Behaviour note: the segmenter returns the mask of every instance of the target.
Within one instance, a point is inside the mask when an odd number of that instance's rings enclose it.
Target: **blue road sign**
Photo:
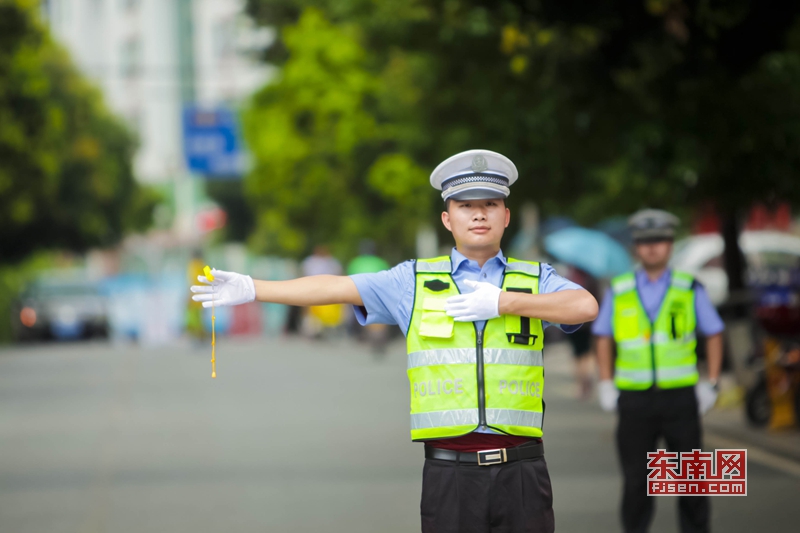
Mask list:
[[[244,170],[244,159],[236,117],[231,110],[224,108],[207,109],[188,105],[183,112],[184,153],[187,166],[190,172],[212,177],[236,178],[241,176]]]

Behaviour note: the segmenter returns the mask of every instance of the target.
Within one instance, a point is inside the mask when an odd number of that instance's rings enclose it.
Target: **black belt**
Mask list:
[[[437,448],[427,445],[425,447],[425,455],[426,459],[432,459],[450,461],[483,466],[487,466],[517,461],[525,459],[530,459],[543,456],[544,452],[542,441],[533,443],[528,443],[511,448],[484,450],[477,452],[462,452]]]

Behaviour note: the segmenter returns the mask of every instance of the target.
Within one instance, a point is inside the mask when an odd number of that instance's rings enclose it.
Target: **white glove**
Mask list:
[[[699,413],[702,415],[708,412],[715,404],[717,399],[718,393],[710,382],[702,381],[696,384],[695,389],[695,393],[697,400]]]
[[[444,309],[449,316],[453,317],[455,321],[463,322],[488,320],[499,316],[499,300],[501,289],[489,283],[466,280],[465,284],[475,290],[473,292],[450,297],[446,301]]]
[[[619,392],[614,383],[613,380],[603,380],[598,383],[599,402],[603,411],[610,412],[616,411],[619,394]]]
[[[198,281],[206,285],[192,285],[190,291],[197,294],[191,297],[195,301],[202,302],[203,307],[208,308],[215,306],[227,306],[238,305],[254,301],[256,295],[254,283],[250,276],[220,270],[212,269],[213,281],[209,281],[205,276],[198,276]]]

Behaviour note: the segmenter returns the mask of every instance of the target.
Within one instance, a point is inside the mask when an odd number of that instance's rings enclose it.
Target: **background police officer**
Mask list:
[[[541,442],[544,407],[543,330],[554,323],[569,333],[596,316],[598,303],[585,289],[557,275],[548,265],[505,258],[499,244],[511,217],[504,201],[519,174],[509,158],[487,150],[473,150],[453,156],[435,168],[430,181],[446,201],[441,223],[453,234],[456,245],[448,256],[405,262],[383,272],[349,276],[312,276],[286,281],[260,281],[234,272],[213,271],[216,279],[191,288],[203,306],[239,304],[254,300],[304,306],[343,303],[353,304],[359,324],[398,324],[407,336],[412,439],[425,442],[426,463],[424,468],[421,508],[423,532],[550,532],[554,530],[551,486]]]
[[[592,328],[597,338],[597,354],[601,381],[599,387],[601,406],[606,410],[618,410],[617,446],[624,477],[622,518],[625,532],[644,532],[648,530],[654,508],[654,499],[647,496],[647,452],[656,450],[658,440],[663,436],[670,451],[690,451],[701,446],[700,414],[710,409],[716,401],[717,381],[721,366],[723,324],[702,286],[687,274],[671,270],[668,266],[678,219],[665,211],[648,209],[636,213],[629,220],[637,256],[641,263],[640,270],[615,278],[602,303],[598,317]],[[706,497],[684,497],[678,500],[680,528],[684,532],[709,531],[709,503]],[[699,381],[695,352],[697,331],[705,336],[709,381]],[[611,356],[616,347],[616,362]]]

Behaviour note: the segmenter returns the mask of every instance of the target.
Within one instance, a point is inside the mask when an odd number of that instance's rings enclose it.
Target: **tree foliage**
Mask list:
[[[282,69],[279,80],[257,94],[245,116],[244,126],[249,145],[256,157],[254,168],[247,182],[247,191],[258,212],[257,230],[251,242],[261,251],[300,254],[316,243],[332,243],[341,255],[353,255],[358,237],[372,237],[379,241],[410,245],[414,237],[412,221],[428,212],[428,203],[425,199],[426,173],[415,164],[409,155],[395,150],[396,139],[404,134],[393,121],[384,119],[387,101],[404,97],[402,81],[388,91],[391,73],[374,73],[370,67],[370,57],[361,42],[357,27],[333,25],[317,9],[307,9],[297,23],[283,28],[283,41],[292,58]]]
[[[144,228],[148,225],[155,198],[134,181],[131,164],[136,142],[129,131],[103,107],[101,94],[81,76],[63,49],[55,44],[38,18],[38,3],[30,0],[0,0],[0,251],[0,262],[16,261],[39,249],[56,247],[79,251],[89,247],[113,244],[127,230]]]
[[[586,222],[650,205],[680,211],[710,201],[731,216],[755,200],[800,199],[797,175],[800,168],[800,31],[798,3],[694,0],[588,0],[567,2],[548,0],[248,0],[248,10],[260,23],[278,26],[282,37],[266,56],[283,67],[281,79],[260,93],[248,115],[250,136],[258,165],[249,180],[262,205],[259,241],[271,235],[294,235],[277,246],[300,248],[304,233],[323,226],[328,236],[352,237],[340,231],[347,212],[356,227],[390,228],[390,217],[405,213],[404,222],[432,205],[433,192],[424,188],[424,175],[443,159],[459,151],[482,146],[511,156],[521,172],[510,201],[534,200],[548,212],[568,213]],[[364,211],[375,196],[396,211]],[[402,195],[414,195],[404,200],[420,209],[406,213],[399,202]],[[285,201],[292,216],[277,215],[274,210]],[[391,163],[392,172],[376,171]]]

